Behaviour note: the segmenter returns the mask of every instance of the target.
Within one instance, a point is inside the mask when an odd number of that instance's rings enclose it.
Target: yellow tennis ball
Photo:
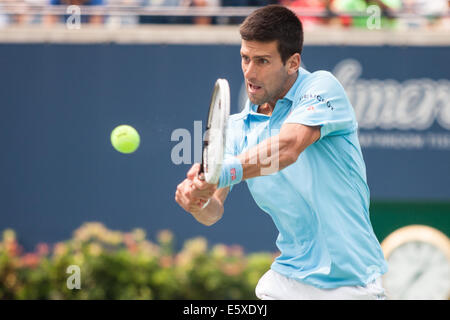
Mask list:
[[[111,134],[111,142],[114,148],[118,151],[126,154],[134,152],[139,147],[140,141],[140,137],[136,129],[128,125],[120,125],[113,130]]]

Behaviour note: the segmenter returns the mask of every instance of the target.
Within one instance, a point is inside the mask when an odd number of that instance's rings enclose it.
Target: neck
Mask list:
[[[263,114],[270,115],[272,114],[275,107],[277,101],[284,98],[285,94],[286,95],[297,79],[298,75],[298,71],[296,73],[289,77],[288,78],[283,89],[281,90],[280,94],[277,95],[276,98],[263,104],[258,107],[258,112]]]

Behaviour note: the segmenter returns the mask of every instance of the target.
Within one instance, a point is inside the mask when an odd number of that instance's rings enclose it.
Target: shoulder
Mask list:
[[[326,86],[326,87],[331,86],[336,86],[341,87],[340,83],[338,80],[331,72],[323,70],[319,70],[312,73],[306,74],[303,83],[305,87],[312,87],[317,86],[321,87]]]
[[[301,84],[298,89],[295,96],[297,102],[314,97],[319,96],[323,96],[336,98],[345,96],[345,91],[339,81],[331,72],[323,70],[319,70],[314,72],[305,74],[301,80]]]

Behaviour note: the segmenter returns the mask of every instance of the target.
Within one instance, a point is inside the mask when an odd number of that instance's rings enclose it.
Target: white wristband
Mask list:
[[[209,199],[208,200],[202,207],[203,210],[206,206],[207,208],[207,206],[210,202],[211,198]]]

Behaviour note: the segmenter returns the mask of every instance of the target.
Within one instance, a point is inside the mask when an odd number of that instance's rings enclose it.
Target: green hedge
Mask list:
[[[50,247],[46,244],[39,244],[33,253],[23,253],[17,242],[14,230],[5,230],[0,245],[0,299],[256,299],[254,289],[258,280],[269,268],[274,256],[270,253],[257,253],[245,255],[241,247],[235,246],[216,245],[210,248],[204,238],[195,238],[185,242],[181,251],[174,252],[174,235],[168,230],[159,231],[156,244],[147,240],[144,230],[138,229],[126,233],[109,230],[99,223],[86,223],[74,232],[73,238]],[[80,289],[68,289],[67,281],[72,274],[66,271],[71,264],[80,267]]]

